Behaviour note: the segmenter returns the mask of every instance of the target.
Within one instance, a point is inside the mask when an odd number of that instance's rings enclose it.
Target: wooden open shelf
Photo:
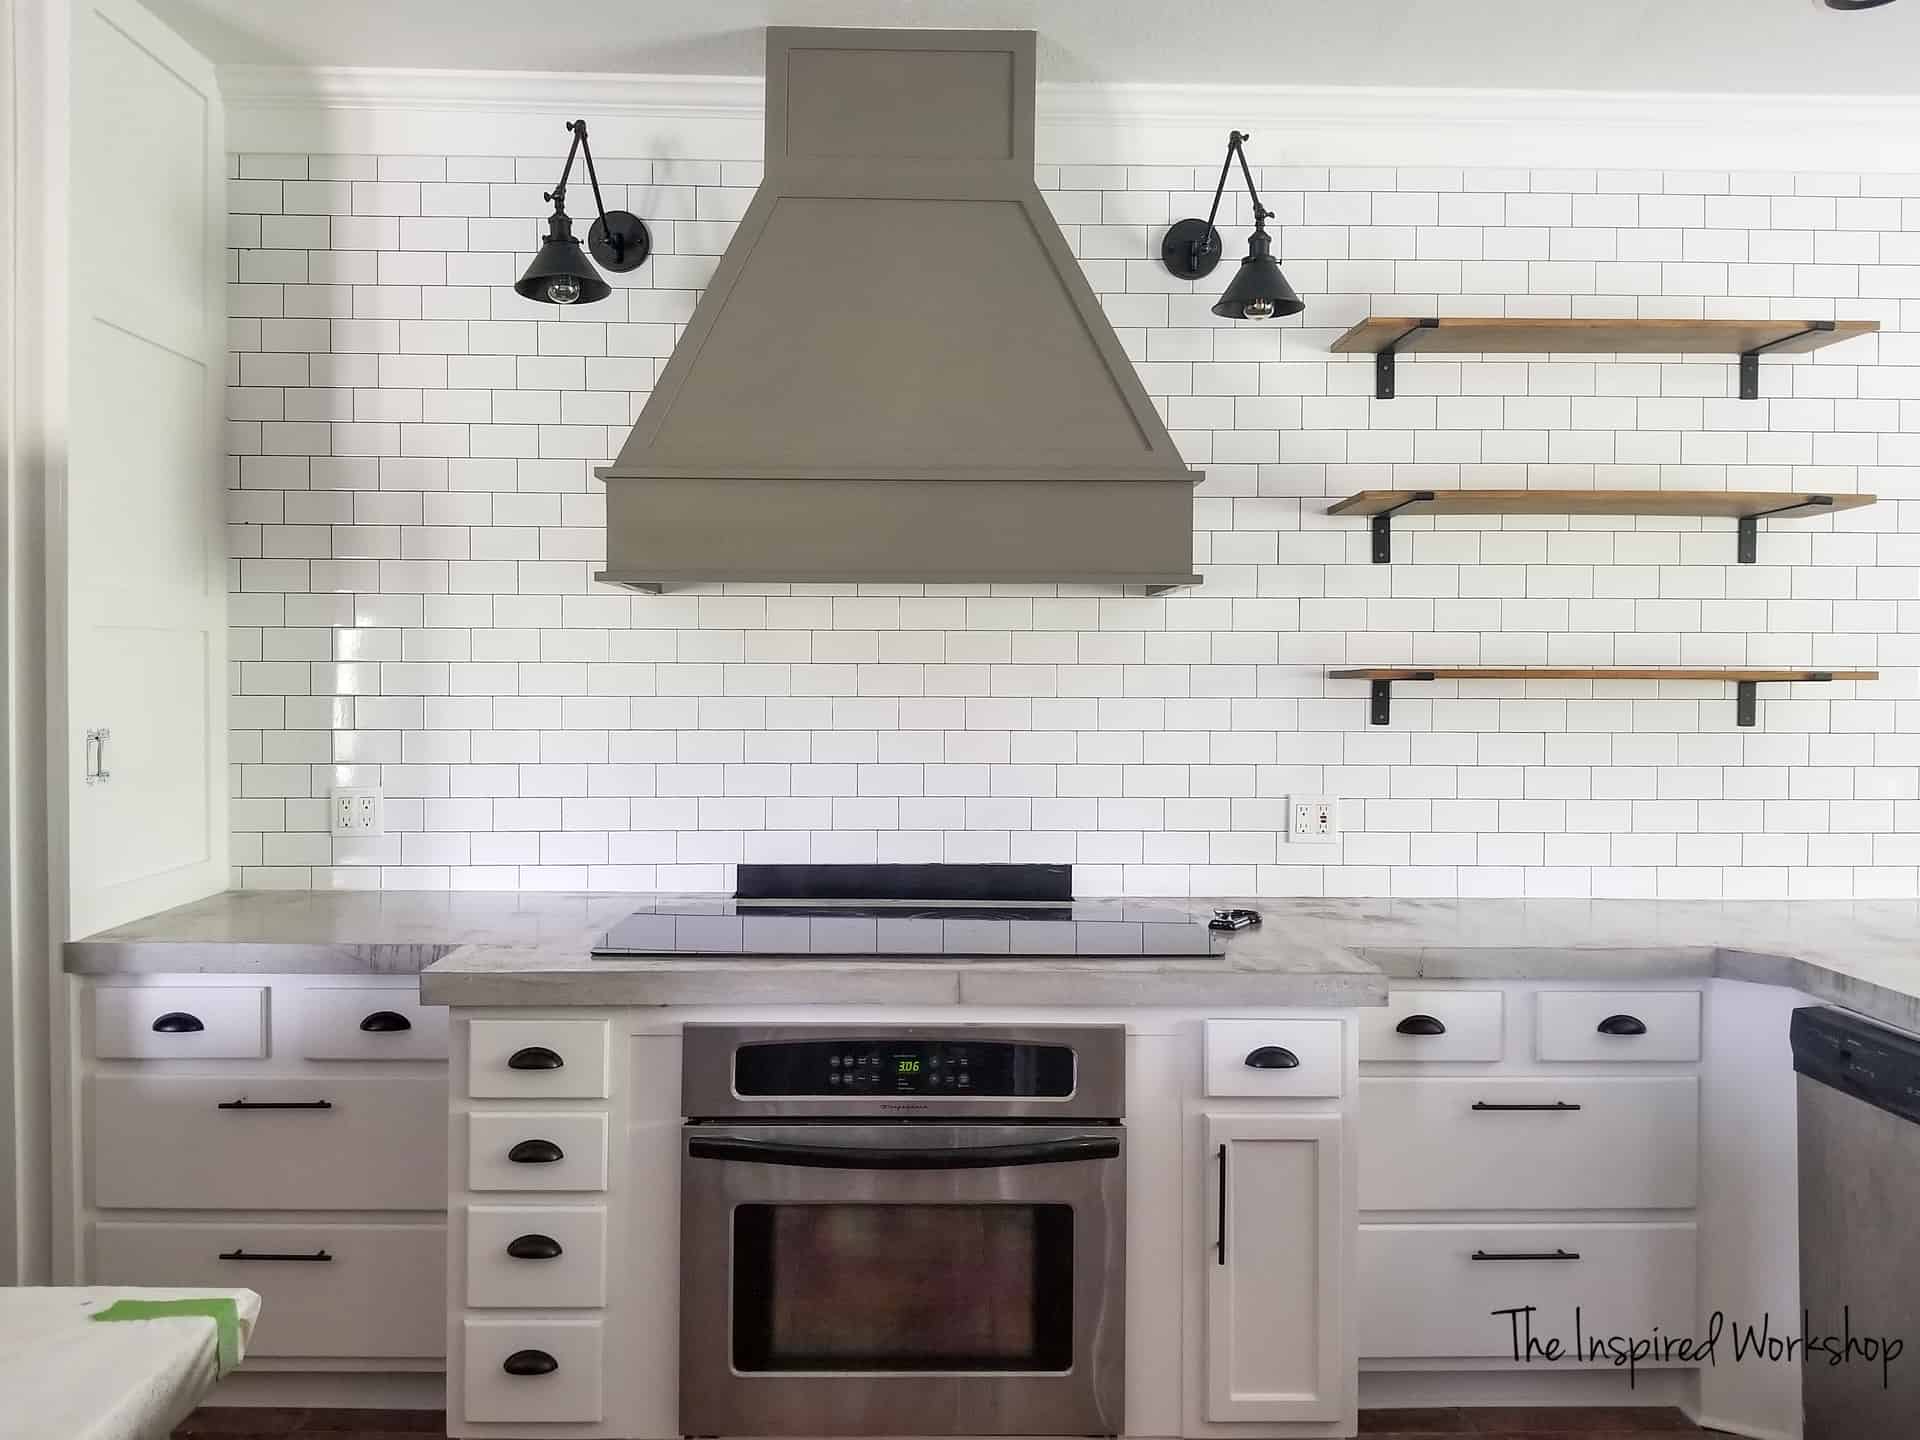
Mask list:
[[[1760,518],[1796,518],[1862,507],[1876,502],[1876,495],[1749,491],[1663,490],[1471,489],[1463,490],[1363,490],[1329,505],[1327,514],[1370,517],[1372,525],[1372,562],[1387,563],[1391,560],[1391,517],[1398,514],[1581,515],[1705,516],[1737,519],[1737,560],[1753,564],[1757,558],[1757,523]]]
[[[1870,320],[1773,320],[1652,318],[1422,317],[1370,316],[1353,326],[1330,346],[1334,352],[1376,354],[1376,398],[1393,398],[1397,353],[1550,354],[1732,354],[1740,356],[1741,398],[1758,398],[1758,359],[1761,354],[1803,353],[1879,330],[1879,322]]]
[[[1731,682],[1737,686],[1737,723],[1745,728],[1755,724],[1758,683],[1818,683],[1839,680],[1878,680],[1878,670],[1744,669],[1677,667],[1587,667],[1509,666],[1505,667],[1365,667],[1328,670],[1328,678],[1370,681],[1371,689],[1369,721],[1377,726],[1390,723],[1392,685],[1397,682],[1498,679],[1623,680],[1693,680]]]

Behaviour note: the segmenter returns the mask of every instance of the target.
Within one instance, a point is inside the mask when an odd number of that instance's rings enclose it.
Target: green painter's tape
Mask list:
[[[228,1296],[155,1300],[122,1299],[89,1317],[95,1321],[137,1321],[186,1316],[206,1317],[215,1323],[218,1342],[218,1375],[223,1377],[236,1368],[239,1362],[239,1318],[236,1301]]]

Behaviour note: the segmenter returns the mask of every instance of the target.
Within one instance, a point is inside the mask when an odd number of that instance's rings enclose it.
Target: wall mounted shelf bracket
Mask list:
[[[1742,352],[1739,356],[1739,393],[1741,400],[1759,400],[1759,358],[1767,351],[1813,334],[1834,331],[1834,321],[1811,321],[1803,330]]]
[[[1827,495],[1810,495],[1792,504],[1752,514],[1737,517],[1737,562],[1743,564],[1757,564],[1757,547],[1758,523],[1761,519],[1809,509],[1830,508],[1834,505],[1834,497]]]
[[[1375,679],[1370,682],[1370,696],[1369,719],[1371,724],[1383,726],[1391,723],[1391,704],[1393,679]],[[1414,672],[1403,677],[1410,680],[1430,681],[1436,678],[1432,672]]]
[[[1383,400],[1395,398],[1396,390],[1396,355],[1398,346],[1418,330],[1436,328],[1439,324],[1438,318],[1426,317],[1418,320],[1392,342],[1382,347],[1375,355],[1375,398]]]
[[[1399,503],[1372,515],[1370,519],[1371,539],[1371,559],[1373,564],[1388,564],[1392,561],[1391,517],[1399,510],[1418,503],[1432,503],[1436,497],[1435,492],[1428,490],[1408,492],[1407,497]]]

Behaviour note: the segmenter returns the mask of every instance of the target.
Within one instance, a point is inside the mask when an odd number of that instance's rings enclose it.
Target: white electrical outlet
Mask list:
[[[336,836],[369,836],[384,834],[382,792],[379,787],[334,787],[329,794],[330,833]]]
[[[1290,796],[1289,806],[1291,843],[1332,845],[1338,842],[1341,834],[1338,800],[1332,797],[1316,796]]]

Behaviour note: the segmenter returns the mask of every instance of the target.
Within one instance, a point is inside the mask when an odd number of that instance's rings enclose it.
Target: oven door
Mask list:
[[[680,1429],[688,1435],[1115,1435],[1123,1431],[1125,1131],[1117,1125],[815,1123],[794,1125],[691,1125],[686,1129],[683,1173]]]

